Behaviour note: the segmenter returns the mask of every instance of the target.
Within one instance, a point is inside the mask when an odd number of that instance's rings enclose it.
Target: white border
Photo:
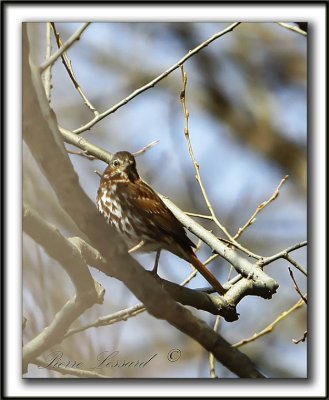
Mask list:
[[[21,279],[19,241],[21,234],[21,196],[20,192],[21,172],[21,120],[19,111],[21,107],[21,21],[44,21],[50,19],[64,21],[104,21],[104,19],[114,21],[215,21],[308,21],[312,24],[314,50],[310,49],[316,60],[312,78],[314,89],[311,94],[314,124],[309,131],[315,138],[316,163],[313,176],[316,180],[312,186],[316,191],[316,211],[313,216],[317,222],[314,241],[316,247],[313,251],[314,258],[312,267],[316,270],[313,283],[316,290],[316,328],[312,333],[316,369],[313,382],[289,381],[279,384],[272,380],[264,382],[248,382],[240,380],[219,382],[215,385],[205,384],[200,381],[197,386],[190,381],[174,383],[163,381],[129,385],[125,382],[98,381],[96,386],[89,380],[62,383],[62,379],[55,382],[43,381],[27,382],[21,379],[21,356],[20,341],[21,317],[19,312],[11,312],[7,309],[7,320],[5,324],[7,347],[5,374],[6,395],[15,397],[22,396],[35,397],[48,395],[65,397],[76,396],[105,397],[140,396],[210,396],[223,397],[244,396],[261,397],[265,396],[300,397],[324,396],[325,392],[326,367],[325,362],[325,310],[325,280],[321,274],[325,265],[325,141],[326,134],[325,125],[325,5],[296,4],[292,6],[280,5],[214,5],[197,6],[185,5],[148,6],[88,5],[69,6],[57,5],[17,5],[13,4],[6,5],[5,33],[7,54],[4,58],[7,72],[6,109],[6,179],[8,186],[5,195],[8,209],[6,239],[6,295],[5,304],[10,306],[10,310],[21,310]]]

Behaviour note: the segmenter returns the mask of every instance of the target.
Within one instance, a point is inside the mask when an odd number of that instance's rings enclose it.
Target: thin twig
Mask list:
[[[291,270],[289,266],[288,268],[290,276],[293,281],[294,285],[294,287],[296,291],[300,296],[305,303],[307,304],[307,298],[303,296],[303,295],[294,277],[292,270]]]
[[[159,143],[159,140],[156,140],[152,142],[145,146],[141,149],[133,153],[133,154],[135,157],[139,156],[143,154],[150,149]]]
[[[92,155],[88,153],[89,152],[85,150],[83,151],[75,151],[66,149],[67,153],[75,155],[78,155],[86,158],[90,160],[94,160],[97,158]]]
[[[288,254],[287,254],[282,257],[285,259],[292,264],[292,265],[306,276],[307,276],[307,273],[304,268],[303,268]]]
[[[203,219],[212,220],[213,220],[213,217],[211,216],[200,214],[188,212],[185,212],[185,214],[189,216]]]
[[[262,267],[269,264],[278,259],[282,258],[286,259],[306,276],[307,276],[307,272],[301,267],[292,259],[289,257],[289,253],[303,247],[307,245],[307,241],[303,241],[303,242],[298,243],[274,255],[268,257],[264,257],[256,263],[261,267]]]
[[[121,321],[125,321],[130,318],[138,315],[146,310],[145,306],[141,302],[139,304],[109,315],[99,318],[95,321],[91,323],[85,325],[78,328],[72,328],[64,335],[64,339],[75,334],[86,330],[90,328],[94,328],[104,326],[108,326],[116,323]]]
[[[296,26],[293,26],[287,23],[281,22],[277,22],[277,24],[296,33],[300,34],[304,36],[307,36],[307,32],[303,31],[303,30]]]
[[[279,196],[280,190],[283,185],[287,180],[288,179],[288,175],[286,175],[281,181],[276,189],[270,198],[267,200],[258,205],[258,206],[253,214],[249,219],[244,226],[239,228],[234,238],[235,239],[239,238],[244,231],[251,225],[256,221],[256,218],[259,213],[268,205],[272,202]]]
[[[95,116],[99,116],[99,113],[91,103],[83,92],[80,85],[77,80],[74,73],[72,66],[72,63],[69,58],[66,52],[64,52],[61,56],[64,66],[67,71],[69,76],[73,83],[76,89],[82,98],[86,106],[93,112]],[[56,29],[55,23],[51,22],[51,26],[54,33],[57,45],[60,50],[63,46],[63,43],[61,39],[59,34]]]
[[[261,331],[258,333],[256,333],[251,337],[247,339],[244,339],[232,345],[232,347],[240,347],[257,339],[260,337],[272,332],[272,331],[278,323],[284,319],[294,311],[298,309],[304,305],[304,302],[301,298],[299,301],[288,310],[280,314],[278,318],[277,318],[270,324]],[[307,295],[304,296],[307,297]]]
[[[308,331],[306,330],[303,335],[300,339],[292,339],[292,342],[295,344],[299,344],[297,343],[304,342],[306,340],[308,333]]]
[[[187,285],[197,274],[198,272],[199,271],[194,268],[194,270],[192,272],[181,284],[183,286]]]
[[[215,213],[211,203],[209,199],[201,177],[200,171],[200,167],[195,157],[189,134],[189,129],[188,125],[189,113],[186,106],[186,96],[187,78],[187,74],[185,73],[183,65],[180,65],[181,71],[183,86],[180,96],[181,101],[183,109],[184,116],[185,122],[184,132],[185,136],[188,146],[189,153],[193,163],[196,173],[196,179],[199,185],[204,199],[213,221],[227,236],[231,240],[233,241],[236,246],[250,256],[256,258],[260,257],[246,249],[234,240],[234,239],[223,225],[219,221]]]
[[[51,97],[51,87],[52,70],[51,66],[45,71],[44,76],[44,82],[45,92],[49,103],[50,103]],[[51,56],[52,47],[51,38],[51,27],[50,23],[46,23],[46,60],[48,60]]]
[[[231,264],[230,267],[227,278],[227,281],[229,281],[234,270],[233,266]],[[242,276],[241,277],[242,279]]]
[[[210,351],[209,356],[210,373],[210,377],[214,379],[219,377],[216,375],[215,363],[215,358],[214,356]],[[220,321],[220,315],[216,316],[215,323],[213,328],[216,333],[218,332],[218,329]]]
[[[178,68],[190,58],[207,46],[212,42],[222,36],[231,31],[241,23],[239,22],[235,22],[222,31],[217,33],[186,54],[177,62],[171,67],[153,80],[147,84],[141,87],[133,92],[128,96],[115,105],[91,120],[91,121],[79,128],[73,131],[75,134],[79,134],[89,129],[107,116],[113,113],[126,104],[141,93],[155,86],[159,82],[166,77],[172,72]]]
[[[78,40],[79,40],[81,35],[85,29],[89,26],[90,23],[85,23],[81,25],[81,26],[63,45],[60,49],[59,49],[47,60],[42,64],[39,67],[39,72],[41,73],[47,69],[49,67],[54,64],[57,59],[69,48]]]

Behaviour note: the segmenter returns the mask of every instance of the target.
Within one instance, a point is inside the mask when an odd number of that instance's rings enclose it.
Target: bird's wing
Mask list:
[[[192,247],[196,247],[194,243],[187,236],[183,226],[150,186],[141,180],[137,184],[131,185],[132,192],[129,195],[129,201],[133,207],[141,212],[145,218],[154,224],[155,232],[158,228],[163,234],[169,235],[172,237],[185,247],[185,246]]]

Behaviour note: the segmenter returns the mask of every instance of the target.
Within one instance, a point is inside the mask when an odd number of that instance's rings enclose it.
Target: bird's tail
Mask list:
[[[227,290],[224,289],[224,288],[216,278],[204,265],[197,257],[194,253],[191,253],[189,259],[190,257],[189,262],[199,271],[208,282],[219,294],[224,294]]]

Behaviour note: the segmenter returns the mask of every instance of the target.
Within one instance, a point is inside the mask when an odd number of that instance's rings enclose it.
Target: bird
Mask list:
[[[152,272],[156,274],[161,250],[166,250],[193,265],[216,291],[221,295],[227,292],[216,278],[197,257],[194,250],[196,246],[188,237],[183,225],[166,205],[160,197],[138,174],[134,155],[126,151],[120,151],[115,153],[102,175],[97,193],[96,202],[97,209],[104,217],[108,223],[115,227],[127,245],[129,253],[138,252],[156,252],[155,264]]]

